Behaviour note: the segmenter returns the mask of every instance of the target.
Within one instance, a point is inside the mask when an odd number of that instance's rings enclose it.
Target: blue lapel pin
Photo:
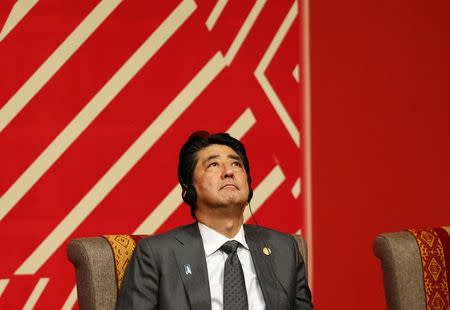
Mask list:
[[[192,272],[190,264],[185,264],[184,266],[185,274],[188,275],[192,275]]]

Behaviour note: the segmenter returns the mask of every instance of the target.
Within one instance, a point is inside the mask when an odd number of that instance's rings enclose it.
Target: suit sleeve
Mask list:
[[[297,242],[293,236],[291,236],[294,246],[296,258],[296,293],[295,310],[304,310],[313,309],[312,299],[310,290],[308,284],[306,275],[305,264],[303,258],[300,253]]]
[[[158,309],[158,299],[159,273],[151,247],[150,243],[146,240],[139,241],[132,258],[129,264],[120,289],[116,306],[116,310],[125,309]]]

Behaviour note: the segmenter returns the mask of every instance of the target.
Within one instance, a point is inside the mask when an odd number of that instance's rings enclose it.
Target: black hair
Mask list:
[[[193,176],[197,161],[197,153],[202,149],[214,144],[224,145],[229,147],[235,151],[242,161],[245,170],[247,174],[249,189],[249,194],[248,201],[250,201],[253,193],[251,187],[250,167],[245,148],[242,142],[234,138],[227,133],[221,133],[211,134],[206,131],[197,131],[192,133],[181,149],[179,154],[178,171],[178,179],[182,189],[182,199],[191,207],[191,216],[195,219],[196,198],[196,193],[193,184]]]

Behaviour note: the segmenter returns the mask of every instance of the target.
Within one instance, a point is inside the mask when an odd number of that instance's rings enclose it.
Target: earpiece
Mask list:
[[[249,193],[247,201],[249,204],[253,196],[253,190],[251,186],[251,177],[249,174],[248,177],[247,182],[248,180]]]
[[[257,221],[253,213],[251,206],[250,201],[248,203],[248,207],[252,218],[255,224],[259,226]]]
[[[182,188],[182,197],[185,203],[189,205],[190,206],[195,206],[197,198],[197,195],[194,187],[183,183],[181,184]]]

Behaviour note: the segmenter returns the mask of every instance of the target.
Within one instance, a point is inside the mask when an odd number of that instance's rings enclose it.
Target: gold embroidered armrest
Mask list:
[[[112,250],[115,263],[115,269],[117,289],[120,289],[125,272],[129,262],[135,249],[136,245],[138,241],[147,236],[125,235],[106,235],[102,236],[107,240]]]
[[[427,309],[449,309],[450,303],[449,288],[450,272],[450,227],[439,228],[413,229],[408,230],[415,236],[418,245],[422,263],[423,278],[426,298]]]

